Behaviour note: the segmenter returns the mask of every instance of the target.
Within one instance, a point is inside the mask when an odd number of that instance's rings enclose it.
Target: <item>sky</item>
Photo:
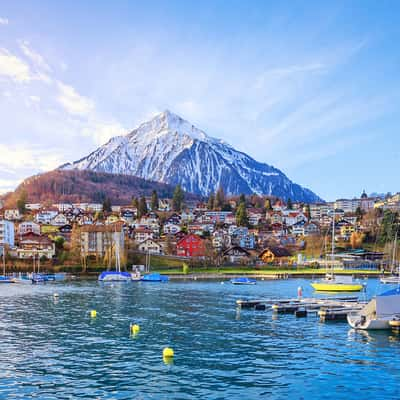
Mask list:
[[[290,179],[311,189],[326,200],[360,195],[362,191],[383,193],[400,191],[398,168],[400,157],[400,46],[399,1],[323,1],[178,1],[46,1],[2,0],[0,6],[0,192],[14,189],[24,178],[85,156],[113,136],[127,133],[159,112],[168,109],[188,120],[211,136],[221,138],[256,159],[281,169]]]

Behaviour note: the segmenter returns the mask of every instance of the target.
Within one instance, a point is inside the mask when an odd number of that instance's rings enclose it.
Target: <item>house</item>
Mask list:
[[[134,222],[133,221],[136,217],[136,212],[132,209],[122,209],[120,213],[121,218],[128,223]]]
[[[17,257],[20,259],[40,258],[44,257],[48,259],[52,259],[55,254],[55,244],[46,236],[38,235],[31,232],[21,236],[19,242],[19,246],[16,250]]]
[[[25,207],[28,210],[32,211],[36,211],[41,209],[41,204],[39,203],[27,203]]]
[[[181,223],[181,216],[179,214],[175,213],[173,213],[173,214],[169,216],[165,222],[166,224],[171,223],[171,224],[180,225]]]
[[[205,245],[203,240],[197,235],[193,234],[189,234],[177,242],[177,255],[187,257],[205,257]]]
[[[169,212],[171,208],[170,205],[170,203],[168,199],[159,199],[158,208],[159,211]]]
[[[314,235],[318,235],[320,232],[320,228],[318,224],[314,222],[309,222],[304,225],[304,236]]]
[[[283,222],[289,227],[298,223],[302,221],[306,222],[307,220],[306,216],[301,212],[297,211],[291,211],[289,212],[284,214],[283,217]]]
[[[153,239],[154,235],[152,230],[148,228],[142,227],[138,227],[140,228],[136,228],[134,232],[134,238],[136,242],[141,243],[148,239]]]
[[[353,225],[349,224],[344,224],[340,226],[340,236],[345,240],[349,240],[350,238],[352,233],[356,231],[356,229]]]
[[[11,221],[20,220],[22,217],[18,209],[5,209],[4,212],[4,219]]]
[[[101,257],[105,255],[106,251],[117,244],[121,250],[124,248],[124,237],[123,222],[120,221],[116,223],[105,225],[84,225],[78,228],[80,233],[81,247],[82,254],[88,256],[99,256]]]
[[[10,221],[6,220],[0,220],[0,245],[2,246],[7,245],[11,247],[14,246],[14,238],[15,240],[14,231],[14,223]]]
[[[66,216],[64,214],[60,213],[54,217],[51,221],[50,224],[56,226],[62,226],[68,224],[68,220]]]
[[[263,215],[262,209],[255,208],[251,208],[247,210],[249,223],[253,226],[255,226],[259,224],[261,219],[262,219]]]
[[[70,203],[55,203],[57,204],[53,204],[53,207],[58,209],[59,212],[65,212],[73,209],[73,205]]]
[[[18,235],[24,235],[28,233],[33,233],[39,235],[40,235],[40,225],[32,221],[24,221],[19,224],[17,231]]]
[[[53,218],[55,218],[58,214],[59,213],[57,209],[50,209],[46,210],[42,210],[38,212],[35,216],[35,221],[40,224],[50,225]]]
[[[250,263],[251,260],[251,256],[249,252],[245,249],[239,246],[235,245],[229,248],[223,252],[223,257],[229,261],[229,262],[234,264],[238,263],[242,264],[246,264]]]
[[[231,238],[232,244],[237,245],[243,248],[250,249],[254,249],[255,247],[255,237],[254,233],[250,233],[247,227],[239,227],[232,233]]]
[[[112,214],[110,215],[108,215],[105,221],[106,224],[113,224],[119,221],[120,221],[120,220],[119,216]]]
[[[284,247],[278,246],[272,246],[265,249],[259,254],[259,258],[265,263],[275,263],[279,262],[280,263],[287,262],[291,256],[291,254],[289,250]]]
[[[138,250],[146,253],[155,254],[164,254],[163,246],[158,242],[152,239],[146,239],[145,241],[141,242],[138,246]]]
[[[163,233],[166,234],[175,234],[180,231],[181,231],[181,229],[180,225],[169,223],[168,223],[164,225],[163,229]]]

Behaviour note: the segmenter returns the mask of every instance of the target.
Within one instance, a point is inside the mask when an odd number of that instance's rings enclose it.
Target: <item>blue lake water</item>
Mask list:
[[[400,399],[400,337],[392,332],[354,332],[344,323],[320,323],[313,317],[297,319],[291,315],[274,316],[269,312],[248,310],[236,311],[236,299],[247,297],[295,297],[299,285],[303,286],[305,297],[313,293],[308,281],[307,280],[263,281],[254,286],[235,286],[218,282],[170,282],[166,284],[141,283],[104,285],[94,282],[59,283],[40,286],[0,284],[0,399],[65,399],[80,398],[97,399],[335,399]],[[175,351],[174,364],[164,364],[161,349],[170,345]],[[369,297],[389,287],[379,287],[376,280],[369,280]],[[131,321],[141,325],[140,334],[132,339],[128,331]],[[99,315],[93,320],[89,315],[90,309],[96,309]],[[53,292],[59,293],[59,300],[53,300]]]

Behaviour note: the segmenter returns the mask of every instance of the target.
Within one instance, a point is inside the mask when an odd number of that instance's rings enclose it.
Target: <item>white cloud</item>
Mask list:
[[[38,96],[33,95],[29,96],[29,99],[34,102],[37,103],[39,103],[41,100],[39,96]]]
[[[9,24],[9,20],[6,18],[4,18],[0,17],[0,25],[7,25]]]
[[[42,55],[32,49],[29,42],[25,40],[22,41],[19,41],[19,46],[24,55],[32,61],[35,66],[39,68],[48,72],[52,72],[50,67]]]
[[[74,87],[70,86],[58,81],[57,85],[59,92],[57,98],[57,100],[62,107],[69,113],[73,115],[85,116],[91,113],[94,109],[94,102],[90,99],[79,94]]]
[[[19,58],[10,53],[7,49],[0,48],[0,76],[4,76],[11,79],[16,82],[21,83],[32,81],[33,77],[28,64],[27,64]]]

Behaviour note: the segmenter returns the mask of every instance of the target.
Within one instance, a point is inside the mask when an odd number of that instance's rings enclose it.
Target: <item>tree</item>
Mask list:
[[[20,195],[17,201],[17,207],[20,214],[25,214],[27,210],[26,208],[27,198],[27,194],[25,190],[23,190],[20,194]]]
[[[209,196],[207,206],[208,210],[213,210],[215,206],[215,196],[213,192],[211,192]]]
[[[353,249],[360,248],[363,242],[365,235],[361,233],[356,232],[352,232],[350,239],[350,242],[351,246]]]
[[[357,218],[357,222],[361,221],[364,213],[363,214],[363,209],[362,211],[361,207],[357,207],[356,211],[355,212]]]
[[[139,208],[139,201],[137,197],[133,197],[132,200],[132,206],[137,209]]]
[[[243,203],[246,204],[246,196],[242,193],[239,198],[239,203]]]
[[[111,212],[112,210],[111,204],[111,200],[107,197],[106,197],[103,202],[103,212]]]
[[[215,207],[219,209],[221,209],[225,202],[225,194],[223,189],[222,186],[219,186],[219,187],[216,194],[215,199]]]
[[[287,209],[292,210],[293,208],[293,206],[291,198],[288,198],[287,201]]]
[[[159,202],[158,194],[156,190],[153,190],[151,198],[151,207],[152,211],[158,210]]]
[[[247,213],[246,206],[244,202],[240,202],[236,212],[236,222],[238,226],[245,226],[245,227],[249,225],[249,222]]]
[[[54,239],[55,246],[58,251],[63,250],[63,248],[65,241],[64,237],[60,236],[56,236]]]
[[[307,204],[306,207],[305,214],[308,220],[312,219],[311,218],[311,215],[310,204]]]
[[[264,206],[264,208],[268,211],[272,210],[273,209],[271,204],[271,200],[267,198],[265,201]]]
[[[147,214],[148,210],[146,200],[144,196],[143,195],[140,199],[139,203],[138,212],[138,216],[139,218]]]
[[[180,185],[178,184],[175,188],[173,195],[172,204],[174,212],[175,211],[181,211],[182,209],[184,197],[184,194]]]

